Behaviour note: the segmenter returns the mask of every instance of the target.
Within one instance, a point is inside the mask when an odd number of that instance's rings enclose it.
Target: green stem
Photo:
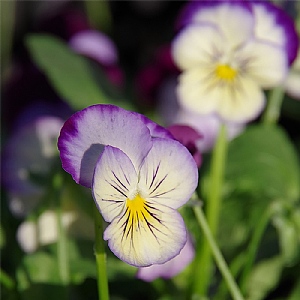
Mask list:
[[[213,234],[210,229],[210,227],[200,206],[194,206],[194,212],[196,216],[198,222],[208,243],[214,257],[216,263],[227,285],[233,299],[234,300],[242,300],[244,299],[234,279],[231,274],[226,262],[219,249],[215,240],[214,239]]]
[[[14,281],[4,270],[0,269],[0,283],[8,289],[13,289],[15,287],[15,283]]]
[[[284,96],[284,89],[281,87],[277,87],[270,91],[270,95],[268,101],[268,103],[266,109],[262,118],[262,122],[265,124],[270,125],[275,124],[277,123],[280,116],[281,108]]]
[[[257,251],[262,238],[270,219],[270,211],[268,208],[259,219],[257,225],[255,226],[254,233],[253,233],[251,241],[250,241],[246,255],[247,260],[242,273],[241,276],[240,282],[240,286],[242,291],[245,292],[247,281],[249,277],[250,272],[254,263]]]
[[[217,232],[220,211],[221,203],[221,198],[223,181],[225,164],[227,152],[227,142],[226,129],[225,125],[222,125],[212,155],[209,189],[206,203],[206,212],[208,224],[213,236],[216,236]],[[206,295],[211,278],[212,259],[210,247],[206,240],[203,240],[196,254],[193,287],[192,285],[193,294]]]
[[[63,223],[62,197],[61,196],[63,183],[62,175],[58,173],[58,174],[54,175],[53,184],[57,201],[56,209],[57,219],[58,232],[57,249],[57,253],[59,269],[61,279],[62,283],[66,286],[70,283],[70,276],[68,250],[68,243],[65,229]]]
[[[104,243],[103,236],[104,226],[102,217],[96,207],[95,208],[94,216],[95,228],[95,244],[94,249],[96,258],[97,274],[97,278],[98,292],[99,300],[108,300],[109,298],[108,279],[107,280],[106,263],[105,242]]]

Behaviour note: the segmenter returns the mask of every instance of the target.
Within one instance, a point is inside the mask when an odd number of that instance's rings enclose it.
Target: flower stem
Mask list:
[[[255,228],[246,254],[247,260],[242,273],[241,276],[240,282],[240,286],[242,291],[245,292],[247,281],[255,259],[257,251],[258,248],[263,235],[268,224],[270,219],[270,211],[268,208],[259,219],[257,224]]]
[[[231,274],[226,262],[219,249],[211,231],[208,222],[206,219],[201,207],[196,205],[193,209],[199,224],[209,245],[213,255],[216,263],[226,283],[233,299],[236,300],[242,300],[244,299],[234,279]]]
[[[108,282],[106,270],[106,261],[105,244],[103,238],[103,233],[104,229],[102,216],[100,214],[96,207],[95,207],[94,211],[95,233],[95,244],[94,248],[96,259],[97,272],[97,276],[98,294],[99,300],[107,300],[109,299],[109,295]]]
[[[280,116],[280,113],[283,100],[284,96],[284,90],[283,88],[279,86],[270,91],[270,95],[268,101],[268,103],[266,109],[262,118],[262,122],[267,125],[271,125],[277,123]]]
[[[213,236],[215,236],[217,232],[221,202],[221,195],[224,173],[225,163],[227,152],[227,144],[226,128],[223,124],[220,129],[218,137],[212,156],[209,187],[206,204],[206,212],[208,225]],[[211,251],[210,247],[206,240],[203,240],[201,245],[196,254],[195,265],[196,267],[194,275],[195,280],[192,288],[194,294],[202,295],[206,295],[211,277],[211,270],[212,266]]]

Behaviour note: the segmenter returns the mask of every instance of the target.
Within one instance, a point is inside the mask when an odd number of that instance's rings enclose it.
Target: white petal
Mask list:
[[[251,35],[253,28],[254,21],[250,10],[247,4],[243,4],[240,2],[233,2],[220,2],[215,6],[209,6],[200,10],[199,9],[199,13],[195,14],[193,18],[193,22],[208,22],[217,26],[222,32],[226,38],[228,44],[233,48],[244,42]]]
[[[205,64],[211,63],[219,57],[221,53],[225,52],[224,48],[226,45],[224,38],[221,33],[214,26],[207,24],[199,24],[195,25],[191,25],[185,28],[178,36],[174,41],[172,47],[173,57],[177,65],[183,70],[195,67],[195,66]]]
[[[274,12],[268,10],[267,6],[263,4],[262,5],[258,2],[252,5],[253,10],[255,17],[255,36],[260,39],[268,41],[274,43],[278,45],[284,46],[286,39],[284,27],[280,24],[277,23],[276,16]]]
[[[181,105],[187,109],[195,112],[201,114],[208,114],[212,113],[216,111],[219,104],[220,98],[214,96],[214,83],[211,78],[214,76],[212,68],[195,68],[184,72],[179,78],[179,84],[177,88],[178,100]]]
[[[288,65],[287,56],[283,47],[278,47],[274,45],[257,41],[251,42],[253,43],[248,43],[245,47],[241,48],[237,54],[237,59],[241,61],[247,61],[245,69],[247,76],[251,76],[253,80],[255,80],[260,87],[266,88],[270,88],[275,86],[283,82],[287,75],[288,69]]]
[[[104,239],[108,240],[108,244],[113,253],[122,260],[132,265],[140,267],[164,263],[179,254],[180,251],[186,242],[186,229],[181,215],[175,210],[155,203],[147,202],[145,207],[137,218],[135,214],[130,214],[128,210],[124,210],[123,214],[114,220],[107,228],[104,233]]]
[[[217,82],[215,75],[211,74],[206,70],[198,68],[184,72],[180,79],[178,90],[179,102],[188,110],[194,111],[195,113],[204,114],[217,113],[224,121],[235,122],[246,122],[255,118],[262,111],[264,104],[264,96],[258,84],[251,79],[238,74],[234,82]]]
[[[223,87],[220,86],[215,89],[215,95],[219,94],[219,98],[221,99],[220,104],[217,111],[221,117],[225,120],[235,122],[246,122],[252,120],[258,116],[263,109],[265,101],[264,95],[262,91],[255,82],[247,78],[239,77],[233,87],[227,85]]]
[[[126,154],[119,149],[111,146],[106,146],[101,156],[96,165],[93,180],[92,190],[94,199],[106,222],[110,222],[121,213],[124,207],[126,199],[132,195],[136,190],[138,178],[134,167],[131,161]]]
[[[183,145],[176,141],[156,138],[153,142],[153,146],[145,159],[140,171],[139,189],[142,196],[155,202],[174,208],[178,208],[188,201],[195,189],[198,183],[198,169],[192,156],[189,152]]]

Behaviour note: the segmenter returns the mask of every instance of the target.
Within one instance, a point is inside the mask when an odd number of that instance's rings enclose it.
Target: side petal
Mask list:
[[[288,71],[288,65],[287,56],[285,52],[283,47],[273,44],[265,42],[259,41],[254,41],[247,44],[242,48],[241,48],[237,54],[237,60],[241,60],[241,66],[243,63],[243,58],[246,58],[245,71],[258,85],[264,88],[271,88],[283,82],[287,75]]]
[[[224,37],[218,29],[214,26],[210,24],[204,23],[199,24],[191,25],[182,30],[173,42],[172,47],[172,53],[174,60],[178,67],[184,70],[192,68],[200,65],[213,63],[217,59],[218,59],[226,46],[224,39]]]
[[[104,232],[104,239],[108,241],[108,245],[113,253],[122,260],[129,264],[139,267],[148,266],[154,264],[162,264],[176,256],[184,246],[186,242],[186,229],[182,217],[177,211],[165,206],[155,203],[147,202],[147,212],[143,218],[135,218],[128,213],[126,209],[121,216],[114,219]]]
[[[179,78],[179,83],[177,87],[177,94],[179,103],[185,108],[190,111],[193,111],[200,114],[209,114],[215,112],[219,105],[219,101],[223,98],[219,98],[220,95],[215,96],[215,85],[214,78],[213,69],[208,67],[204,68],[194,68],[186,71],[182,73]]]
[[[136,192],[138,178],[134,167],[127,155],[123,153],[120,149],[109,146],[106,146],[96,165],[93,179],[92,190],[94,199],[105,221],[110,222],[122,212],[127,198]]]
[[[139,174],[140,179],[138,184],[140,192],[143,198],[162,204],[175,209],[186,203],[194,192],[198,182],[198,170],[195,161],[185,146],[174,140],[169,140],[157,138],[153,142],[153,146],[144,161]]]
[[[87,187],[91,187],[91,184],[95,166],[100,154],[103,150],[105,145],[110,145],[118,148],[128,155],[137,171],[138,170],[144,158],[152,146],[149,130],[142,120],[136,117],[136,114],[113,105],[94,105],[76,113],[68,119],[62,128],[58,142],[58,146],[63,168],[72,175],[73,179],[78,183]]]

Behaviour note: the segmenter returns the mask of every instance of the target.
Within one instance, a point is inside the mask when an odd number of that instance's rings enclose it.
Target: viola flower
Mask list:
[[[145,281],[150,282],[158,278],[168,279],[174,277],[186,268],[188,264],[192,261],[195,255],[195,250],[190,236],[188,235],[187,241],[185,245],[181,251],[180,254],[163,264],[159,265],[154,265],[147,267],[139,268],[136,276],[140,279]]]
[[[289,66],[295,58],[297,50],[297,37],[292,20],[284,12],[270,3],[260,2],[228,1],[199,1],[188,4],[179,19],[177,25],[181,30],[173,43],[173,57],[179,68],[183,71],[179,78],[178,93],[180,104],[188,110],[202,114],[216,113],[224,120],[236,122],[247,122],[257,117],[264,108],[265,100],[263,89],[268,89],[283,83],[287,75]]]
[[[128,111],[112,105],[94,105],[76,113],[64,124],[58,142],[63,168],[72,175],[73,179],[78,183],[91,188],[95,202],[105,221],[110,223],[104,233],[104,239],[108,241],[108,245],[115,255],[129,264],[140,267],[164,263],[179,254],[186,242],[186,231],[182,216],[175,210],[188,201],[197,186],[198,170],[193,158],[187,149],[177,141],[171,138],[166,130],[140,114]]]

